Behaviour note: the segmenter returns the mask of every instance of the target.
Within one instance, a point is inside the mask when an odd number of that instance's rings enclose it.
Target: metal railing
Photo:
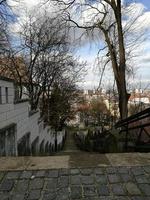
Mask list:
[[[149,108],[147,109],[146,109],[125,119],[123,120],[121,120],[115,124],[115,128],[120,128],[120,133],[125,132],[125,149],[128,150],[128,146],[129,136],[132,135],[134,130],[137,130],[136,134],[135,143],[135,149],[137,148],[138,150],[138,146],[140,146],[141,145],[146,147],[147,146],[150,152],[150,128],[148,131],[148,127],[150,127],[150,108]],[[145,136],[147,139],[146,141],[142,141],[143,134],[145,134]]]

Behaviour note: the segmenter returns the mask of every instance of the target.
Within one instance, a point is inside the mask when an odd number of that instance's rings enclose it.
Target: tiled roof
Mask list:
[[[144,94],[138,93],[134,93],[136,94],[131,94],[130,98],[129,99],[129,100],[133,100],[137,98],[141,99],[142,98],[147,98],[149,97]]]
[[[0,58],[0,76],[6,78],[13,80],[16,82],[20,82],[20,78],[21,78],[21,82],[23,83],[27,83],[28,81],[27,73],[27,69],[23,60],[23,59],[24,58],[18,57],[14,59],[6,58]]]

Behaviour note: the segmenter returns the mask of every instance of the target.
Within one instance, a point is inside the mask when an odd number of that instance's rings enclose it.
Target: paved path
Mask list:
[[[73,153],[69,155],[62,156],[58,156],[36,157],[0,157],[0,171],[13,170],[31,170],[50,169],[71,168],[85,168],[89,167],[120,166],[143,166],[150,165],[150,153],[130,153],[98,154],[83,152],[82,153]]]
[[[73,153],[67,156],[36,157],[0,157],[0,200],[150,200],[150,153],[135,153],[111,154]]]
[[[71,153],[77,153],[81,152],[78,148],[75,143],[74,135],[73,131],[68,131],[67,136],[65,143],[65,145],[63,151],[57,153],[57,155],[67,155]]]
[[[0,200],[150,200],[150,166],[144,166],[120,167],[114,166],[116,167],[105,167],[83,168],[59,169],[27,171],[22,171],[0,172]]]

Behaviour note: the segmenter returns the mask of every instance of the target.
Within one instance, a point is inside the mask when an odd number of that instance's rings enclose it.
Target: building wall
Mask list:
[[[0,80],[1,94],[2,101],[0,105],[0,130],[2,130],[12,124],[16,124],[16,134],[15,138],[16,142],[15,141],[16,149],[16,154],[18,154],[17,149],[17,145],[18,141],[19,141],[28,133],[30,133],[30,144],[32,144],[38,137],[38,150],[42,141],[44,141],[45,146],[47,144],[53,146],[55,145],[55,133],[48,126],[44,127],[44,125],[43,121],[40,121],[40,116],[39,112],[37,112],[31,113],[29,108],[30,108],[28,101],[24,101],[24,100],[17,103],[14,103],[14,86],[13,82],[10,81]],[[57,133],[57,145],[60,146],[62,145],[63,139],[65,136],[65,131]],[[6,91],[5,89],[7,86],[8,90],[8,104],[6,101]]]

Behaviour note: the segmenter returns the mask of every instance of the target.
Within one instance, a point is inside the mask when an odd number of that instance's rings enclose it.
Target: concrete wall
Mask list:
[[[48,126],[44,127],[44,123],[40,120],[40,116],[39,112],[30,113],[30,107],[28,101],[24,101],[16,103],[14,103],[14,86],[13,82],[10,81],[0,80],[1,94],[2,100],[2,104],[0,104],[0,131],[11,124],[16,124],[16,136],[15,141],[16,139],[16,145],[18,144],[17,143],[25,134],[30,133],[30,145],[37,137],[38,139],[38,150],[42,141],[44,141],[44,145],[46,145],[48,141],[48,145],[54,146],[55,144],[55,133]],[[57,145],[60,146],[62,145],[63,139],[65,135],[65,131],[57,133]],[[6,95],[5,91],[6,86],[8,89],[8,104],[6,101]],[[16,154],[19,153],[16,149]],[[16,148],[17,150],[17,145]]]

